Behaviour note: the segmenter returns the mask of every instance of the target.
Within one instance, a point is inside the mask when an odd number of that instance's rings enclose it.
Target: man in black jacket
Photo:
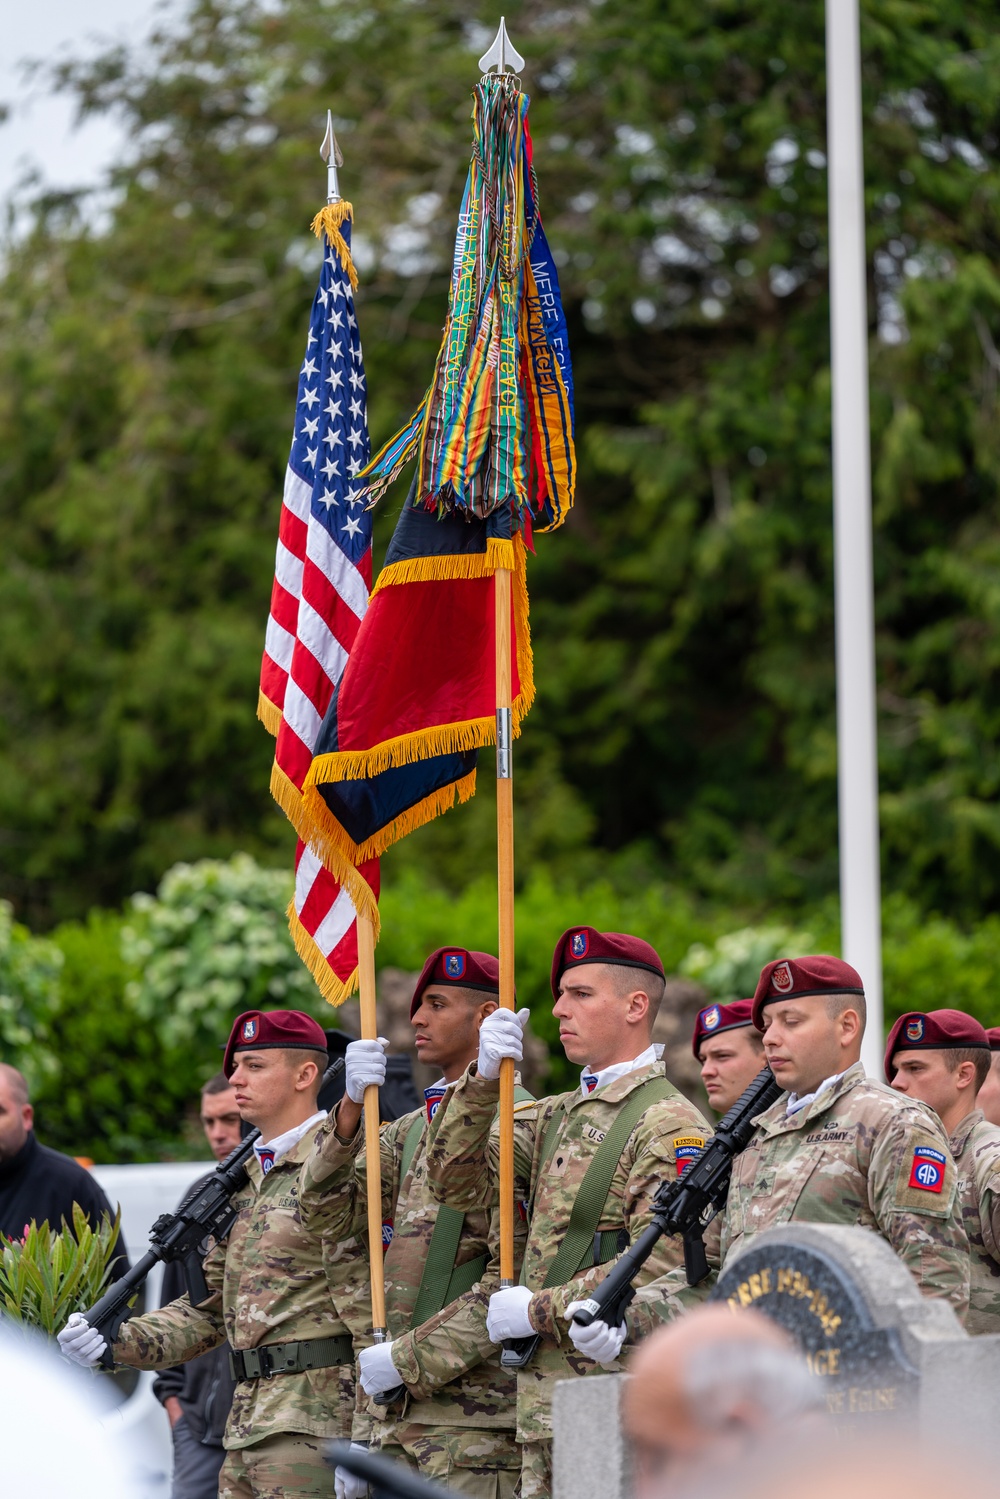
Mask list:
[[[226,1342],[221,1347],[158,1374],[153,1387],[170,1420],[174,1454],[172,1499],[216,1499],[220,1467],[224,1459],[223,1436],[233,1397],[234,1385],[228,1362],[229,1346]],[[227,1078],[220,1071],[202,1087],[200,1120],[210,1147],[218,1162],[224,1160],[241,1139],[241,1118],[236,1105],[235,1094]],[[160,1300],[163,1306],[181,1297],[188,1288],[182,1265],[176,1262],[165,1265]],[[198,1191],[207,1177],[202,1177],[185,1193],[184,1201]]]
[[[32,1220],[39,1224],[47,1220],[56,1232],[64,1221],[72,1228],[74,1202],[82,1208],[94,1229],[98,1227],[103,1213],[114,1219],[114,1210],[93,1175],[71,1158],[39,1143],[33,1130],[34,1116],[25,1077],[11,1065],[0,1062],[0,1235],[19,1240]],[[115,1273],[120,1276],[129,1266],[123,1247],[113,1263]]]

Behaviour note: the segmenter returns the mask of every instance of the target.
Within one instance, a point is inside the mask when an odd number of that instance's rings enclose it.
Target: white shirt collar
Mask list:
[[[583,1069],[580,1082],[581,1093],[585,1097],[600,1088],[636,1070],[653,1063],[662,1057],[664,1047],[660,1045],[650,1045],[637,1057],[631,1060],[611,1065],[596,1072],[588,1066]]]
[[[327,1117],[327,1111],[321,1109],[305,1121],[271,1140],[264,1142],[259,1140],[254,1143],[253,1149],[264,1175],[287,1153],[294,1148],[310,1129]],[[262,1159],[262,1153],[266,1154],[267,1164]]]
[[[843,1075],[844,1075],[842,1071],[823,1080],[815,1092],[800,1096],[794,1093],[789,1094],[786,1104],[786,1117],[798,1112],[807,1106],[821,1094],[833,1086]]]

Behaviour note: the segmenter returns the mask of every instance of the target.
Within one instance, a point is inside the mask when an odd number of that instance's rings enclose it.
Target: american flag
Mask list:
[[[343,670],[367,605],[372,576],[372,517],[353,481],[370,456],[366,408],[366,384],[352,288],[353,273],[350,258],[350,205],[342,204],[343,224],[323,229],[324,261],[311,315],[305,357],[300,374],[293,439],[286,472],[270,612],[262,664],[258,713],[277,741],[270,789],[298,832],[295,891],[288,915],[295,944],[327,998],[337,1004],[352,989],[357,963],[355,906],[319,858],[309,849],[310,827],[300,796],[322,720]],[[360,871],[378,898],[378,863],[374,860]]]

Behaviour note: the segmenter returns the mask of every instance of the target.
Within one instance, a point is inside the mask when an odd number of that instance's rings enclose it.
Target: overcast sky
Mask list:
[[[47,96],[22,80],[18,65],[23,58],[53,59],[84,55],[100,49],[100,41],[141,41],[161,7],[157,0],[23,0],[3,6],[2,47],[0,51],[0,100],[11,107],[10,119],[0,125],[0,202],[6,200],[27,167],[38,167],[49,184],[58,187],[95,183],[124,144],[119,127],[102,118],[73,131],[71,107],[65,98]],[[177,9],[176,0],[168,8]]]

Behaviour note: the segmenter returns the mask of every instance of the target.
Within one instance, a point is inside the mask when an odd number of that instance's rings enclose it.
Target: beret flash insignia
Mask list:
[[[259,1021],[258,1017],[253,1017],[244,1021],[241,1032],[242,1040],[249,1042],[255,1040],[258,1034],[259,1025]]]
[[[701,1025],[703,1030],[708,1031],[712,1031],[719,1025],[720,1019],[720,1011],[718,1005],[713,1005],[702,1012],[701,1019]]]
[[[589,935],[585,932],[581,931],[573,934],[570,940],[570,947],[573,958],[579,959],[586,956],[589,948]]]
[[[905,1030],[906,1039],[915,1043],[920,1041],[924,1038],[925,1026],[924,1018],[922,1016],[913,1018],[906,1023]]]
[[[772,972],[771,981],[772,988],[779,994],[787,994],[794,988],[794,981],[788,961],[784,961],[778,964]]]
[[[447,978],[455,980],[460,979],[464,976],[466,968],[466,958],[464,953],[458,952],[446,953],[444,960],[444,968]]]

